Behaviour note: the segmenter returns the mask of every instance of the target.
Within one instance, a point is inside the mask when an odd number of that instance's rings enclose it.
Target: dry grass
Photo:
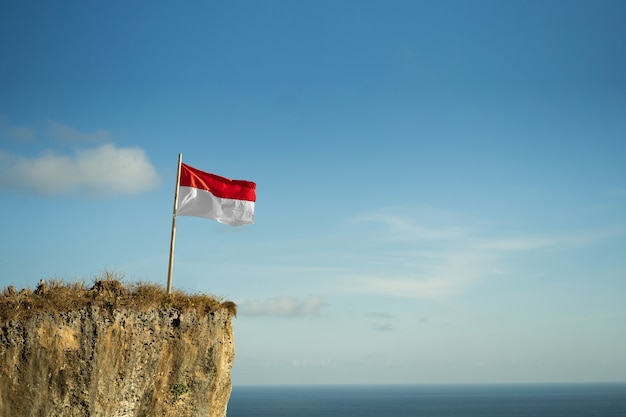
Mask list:
[[[5,288],[0,295],[0,324],[12,320],[23,319],[41,312],[53,312],[60,313],[77,310],[89,306],[113,309],[120,308],[131,308],[136,310],[143,311],[153,308],[173,308],[180,311],[188,311],[193,310],[200,314],[206,314],[223,309],[228,310],[235,317],[237,312],[236,304],[230,301],[225,301],[213,296],[201,294],[188,294],[182,291],[178,290],[168,294],[164,287],[152,283],[142,282],[125,285],[120,282],[124,278],[119,274],[106,271],[94,279],[94,285],[88,289],[82,281],[70,283],[55,279],[40,283],[34,291],[30,289],[24,289],[18,292],[11,286]]]

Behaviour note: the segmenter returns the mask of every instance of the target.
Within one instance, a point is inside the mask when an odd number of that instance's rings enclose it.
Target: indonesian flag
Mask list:
[[[185,164],[181,163],[179,190],[179,198],[177,206],[177,215],[203,217],[233,226],[237,226],[254,223],[254,212],[256,196],[256,185],[253,181],[233,180],[209,173],[204,172]]]

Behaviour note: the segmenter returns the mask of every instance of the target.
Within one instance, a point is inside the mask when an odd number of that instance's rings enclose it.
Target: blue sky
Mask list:
[[[216,174],[257,182],[256,224],[235,228],[198,218],[178,218],[173,287],[216,295],[237,302],[235,384],[567,382],[586,381],[624,381],[626,370],[626,50],[625,4],[620,1],[348,1],[244,1],[160,2],[0,1],[0,252],[0,286],[32,287],[43,277],[90,281],[105,269],[122,272],[126,281],[166,282],[172,207],[178,152],[187,164]]]

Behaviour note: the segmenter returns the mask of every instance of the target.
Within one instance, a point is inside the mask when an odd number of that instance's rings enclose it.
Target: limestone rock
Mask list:
[[[156,416],[189,417],[194,416],[225,417],[231,390],[230,373],[234,357],[234,347],[231,312],[227,309],[201,314],[194,311],[183,312],[167,307],[136,311],[129,308],[113,309],[89,306],[75,311],[59,313],[39,313],[20,320],[7,321],[0,328],[0,416],[59,417],[123,417]]]

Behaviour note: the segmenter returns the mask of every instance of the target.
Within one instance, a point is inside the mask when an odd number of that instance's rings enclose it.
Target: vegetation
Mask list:
[[[111,309],[122,308],[130,308],[143,311],[153,308],[173,308],[180,311],[195,311],[200,314],[206,314],[222,309],[227,309],[232,315],[236,317],[236,304],[216,297],[202,294],[188,294],[177,289],[170,294],[161,286],[153,283],[141,282],[125,285],[121,283],[123,275],[113,272],[106,271],[100,275],[95,277],[92,288],[88,288],[83,281],[69,283],[56,279],[46,281],[42,280],[34,291],[29,289],[24,289],[18,292],[13,286],[5,287],[0,296],[0,324],[11,320],[27,318],[40,312],[55,312],[60,313],[77,310],[88,306],[92,306]]]
[[[180,399],[180,397],[187,393],[191,391],[190,387],[188,385],[184,384],[174,384],[171,389],[171,392],[173,395],[172,401],[175,403],[176,402]]]

